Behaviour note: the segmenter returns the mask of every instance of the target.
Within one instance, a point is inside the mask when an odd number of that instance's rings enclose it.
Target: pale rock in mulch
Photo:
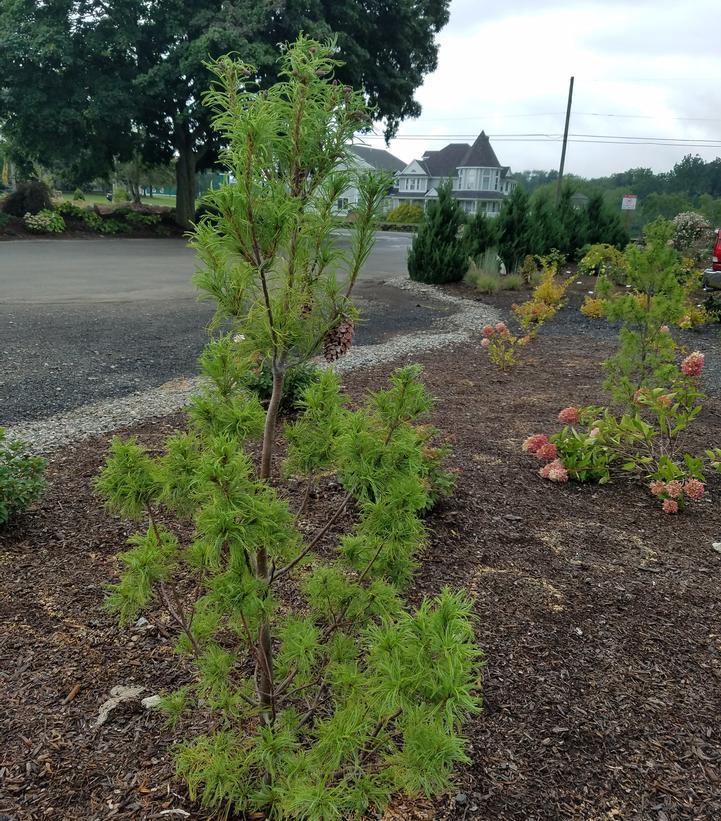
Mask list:
[[[99,727],[106,723],[112,711],[122,704],[129,702],[138,702],[140,694],[146,689],[141,686],[132,686],[116,685],[110,691],[110,698],[101,705],[94,727]]]

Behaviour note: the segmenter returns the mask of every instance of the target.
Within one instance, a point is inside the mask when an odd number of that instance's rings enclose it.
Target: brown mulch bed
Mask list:
[[[534,460],[519,451],[528,433],[553,430],[558,409],[570,403],[598,401],[606,343],[580,338],[538,339],[528,361],[510,378],[491,369],[477,347],[424,355],[426,384],[438,399],[432,421],[453,436],[453,466],[459,470],[457,493],[429,517],[430,544],[411,597],[414,602],[446,585],[466,588],[475,596],[478,640],[486,655],[483,712],[466,726],[472,763],[459,771],[457,793],[416,814],[399,810],[393,817],[508,819],[716,819],[721,817],[721,557],[710,545],[721,538],[719,477],[711,481],[709,497],[681,516],[664,516],[642,486],[555,486],[538,478]],[[175,688],[188,679],[162,634],[121,629],[102,608],[104,589],[117,570],[116,556],[131,528],[105,514],[90,489],[108,442],[103,436],[56,456],[50,468],[51,485],[41,505],[0,536],[0,810],[14,819],[99,819],[204,818],[172,776],[171,747],[177,737],[155,713],[118,710],[100,730],[90,726],[113,685],[142,684],[149,695]],[[694,446],[721,441],[721,400],[709,400],[694,429]],[[389,365],[344,378],[353,396],[384,384]],[[140,438],[154,447],[181,419],[174,417],[134,428]],[[337,488],[323,491],[334,504]],[[161,812],[182,809],[191,816]]]

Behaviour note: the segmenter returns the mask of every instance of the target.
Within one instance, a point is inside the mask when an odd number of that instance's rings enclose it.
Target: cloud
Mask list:
[[[693,140],[718,138],[721,115],[718,86],[721,80],[721,55],[712,47],[717,0],[688,0],[684,3],[638,0],[631,6],[624,0],[598,0],[594,2],[513,0],[502,4],[481,4],[476,0],[453,0],[449,26],[441,33],[438,71],[427,78],[417,96],[424,109],[420,119],[404,123],[391,149],[406,160],[451,141],[471,140],[482,128],[490,134],[500,161],[517,169],[557,167],[561,143],[544,141],[545,137],[512,135],[558,135],[562,132],[569,76],[576,77],[571,134],[622,136]],[[571,142],[566,167],[571,172],[594,176],[641,165],[664,171],[688,153],[699,153],[708,160],[721,153],[721,149],[662,145],[636,146]]]

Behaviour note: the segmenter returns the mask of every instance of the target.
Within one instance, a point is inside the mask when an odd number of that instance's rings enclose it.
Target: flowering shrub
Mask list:
[[[61,214],[55,211],[47,209],[43,209],[36,214],[26,213],[23,219],[25,226],[31,231],[35,233],[62,233],[65,229],[65,222]]]
[[[487,325],[483,327],[481,345],[487,352],[492,363],[502,370],[511,370],[518,362],[517,350],[526,345],[531,340],[528,335],[520,337],[512,334],[504,322],[500,322],[495,325]]]
[[[543,268],[539,283],[535,288],[530,299],[523,303],[513,305],[512,309],[520,329],[519,334],[513,334],[504,322],[493,325],[487,325],[483,328],[481,346],[486,349],[493,364],[503,370],[509,370],[517,364],[519,351],[533,339],[543,324],[554,316],[562,305],[563,298],[572,278],[560,281],[556,278],[557,268],[563,257],[553,252],[547,256],[535,258]]]
[[[624,254],[615,247],[609,244],[599,243],[592,246],[579,262],[578,270],[581,274],[603,276],[617,284],[624,284],[626,280],[626,264]]]
[[[704,216],[695,212],[682,212],[673,219],[674,234],[672,239],[673,245],[676,249],[692,257],[695,261],[699,261],[704,256],[712,236],[712,227]]]
[[[704,366],[704,354],[694,351],[682,361],[670,385],[665,388],[640,388],[635,392],[633,407],[619,416],[602,407],[566,407],[559,412],[558,419],[565,426],[554,435],[536,434],[526,438],[522,450],[548,463],[538,471],[542,477],[556,482],[571,479],[581,482],[607,483],[613,479],[632,476],[648,483],[651,493],[661,501],[664,512],[675,513],[684,509],[689,502],[701,499],[705,493],[704,459],[685,452],[683,448],[683,435],[701,410],[703,395],[696,384]],[[721,449],[706,451],[708,466],[721,472]]]

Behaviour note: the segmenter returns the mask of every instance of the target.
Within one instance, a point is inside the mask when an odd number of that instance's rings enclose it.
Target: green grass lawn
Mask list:
[[[81,206],[84,204],[92,205],[93,204],[109,204],[107,199],[103,194],[95,193],[86,193],[84,200],[74,200],[71,193],[63,194],[62,200],[67,201],[71,201],[76,205]],[[156,194],[152,197],[143,197],[142,202],[149,205],[153,205],[175,207],[175,195],[166,195]],[[113,203],[118,205],[127,204],[125,202]]]

